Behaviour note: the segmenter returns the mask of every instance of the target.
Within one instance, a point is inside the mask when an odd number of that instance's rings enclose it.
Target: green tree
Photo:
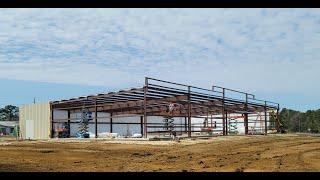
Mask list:
[[[320,133],[320,109],[315,111],[313,110],[309,110],[305,112],[305,113],[289,109],[284,108],[280,113],[280,119],[282,124],[283,124],[285,129],[291,132],[305,132]]]
[[[0,109],[0,120],[3,121],[11,121],[18,120],[19,116],[19,108],[16,106],[10,105],[9,105],[5,106],[6,107]]]

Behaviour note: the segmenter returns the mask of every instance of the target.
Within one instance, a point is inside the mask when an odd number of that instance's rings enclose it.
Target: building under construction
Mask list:
[[[136,134],[140,134],[144,138],[150,138],[157,137],[161,138],[174,136],[183,138],[211,136],[235,134],[267,134],[273,132],[279,131],[281,125],[278,118],[279,108],[279,104],[269,101],[256,99],[253,94],[217,86],[207,89],[146,77],[144,86],[115,92],[104,93],[44,103],[24,105],[20,107],[20,121],[21,137],[35,139],[86,137],[78,134],[84,130],[84,133],[89,133],[89,137],[100,138],[106,133],[115,134],[119,137],[135,137]]]

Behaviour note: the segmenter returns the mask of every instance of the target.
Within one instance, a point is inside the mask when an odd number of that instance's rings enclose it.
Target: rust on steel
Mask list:
[[[181,104],[181,110],[172,113],[172,116],[183,118],[181,122],[181,133],[186,133],[188,137],[193,136],[193,132],[198,132],[197,127],[202,126],[193,122],[193,118],[199,118],[210,117],[211,126],[215,125],[217,127],[216,131],[220,131],[224,135],[228,135],[228,115],[232,114],[240,114],[242,117],[237,120],[245,126],[245,133],[248,134],[250,125],[252,127],[253,120],[248,116],[253,117],[260,113],[264,113],[264,134],[267,134],[268,126],[267,112],[272,111],[276,111],[276,128],[279,128],[278,120],[280,107],[278,103],[269,101],[256,99],[255,95],[242,91],[235,90],[218,86],[212,86],[212,89],[201,88],[189,85],[162,80],[153,78],[145,77],[144,85],[140,87],[125,89],[115,92],[101,93],[92,95],[54,101],[50,101],[51,137],[54,136],[54,127],[55,123],[61,123],[65,122],[69,124],[76,123],[76,118],[71,118],[69,114],[80,112],[82,108],[86,108],[95,113],[94,125],[96,138],[97,136],[98,128],[100,124],[110,124],[110,132],[114,131],[113,124],[135,124],[139,125],[141,129],[141,133],[144,137],[148,137],[148,134],[158,132],[147,129],[150,127],[161,126],[162,121],[156,122],[148,122],[148,117],[153,116],[166,116],[166,111],[169,104],[176,103]],[[58,119],[54,117],[54,110],[59,110],[68,112],[68,118],[64,119]],[[131,122],[117,122],[118,118],[125,117],[137,117]],[[106,122],[98,119],[107,117],[98,116],[98,113],[109,113],[110,121]],[[245,98],[235,98],[230,96],[231,93],[235,93],[245,95]],[[234,117],[240,117],[239,115],[235,115]]]

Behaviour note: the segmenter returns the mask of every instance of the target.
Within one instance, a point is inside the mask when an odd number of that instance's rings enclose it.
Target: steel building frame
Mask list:
[[[263,117],[264,128],[262,133],[266,135],[268,131],[268,124],[269,111],[275,111],[278,119],[279,109],[279,104],[269,101],[256,99],[254,95],[252,94],[218,86],[212,86],[212,89],[206,89],[193,86],[145,77],[145,85],[142,87],[100,94],[86,96],[50,102],[51,114],[51,137],[54,137],[55,132],[54,127],[54,123],[75,123],[76,118],[71,118],[70,113],[80,112],[82,108],[86,108],[95,113],[94,119],[95,135],[98,138],[98,124],[110,124],[110,132],[113,132],[113,124],[139,124],[141,127],[141,133],[146,138],[153,133],[166,133],[166,131],[148,131],[149,128],[163,126],[163,122],[155,123],[148,123],[148,116],[166,116],[169,103],[177,103],[182,106],[178,111],[174,111],[172,117],[184,117],[185,121],[180,127],[188,137],[194,137],[193,133],[200,132],[191,129],[201,125],[192,124],[192,118],[202,118],[210,114],[211,118],[211,127],[212,125],[212,119],[220,119],[222,123],[218,123],[222,129],[222,135],[228,135],[228,115],[233,114],[241,114],[245,128],[245,134],[249,134],[249,123],[256,123],[253,118],[258,116]],[[131,117],[133,116],[140,117],[140,122],[123,123],[114,121],[116,118],[125,117]],[[53,110],[66,110],[69,118],[63,119],[55,119]],[[106,112],[111,114],[107,118],[111,120],[108,122],[98,122],[98,112]],[[228,93],[236,93],[244,98],[233,98],[228,96]],[[276,120],[274,129],[278,129],[280,124]]]

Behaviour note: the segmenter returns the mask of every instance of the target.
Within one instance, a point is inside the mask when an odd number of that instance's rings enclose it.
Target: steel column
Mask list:
[[[141,131],[141,135],[143,135],[143,116],[140,116],[140,123]]]
[[[97,121],[98,118],[97,115],[98,117],[97,112],[97,100],[95,100],[95,138],[99,137],[98,136],[98,132]]]
[[[190,96],[191,91],[191,87],[189,85],[188,88],[188,137],[191,137],[191,104],[190,99],[191,101],[191,94]]]
[[[222,126],[223,130],[223,135],[226,135],[226,127],[225,129],[226,125],[225,108],[225,88],[223,88],[222,95],[223,96],[222,101],[222,120],[223,128]]]
[[[267,128],[268,130],[267,125],[267,103],[265,100],[265,108],[264,106],[265,110],[264,114],[265,116],[265,135],[267,135]]]
[[[70,120],[71,117],[70,113],[71,115],[70,110],[67,111],[68,123],[68,135],[69,139],[71,136],[71,126],[70,123],[71,125]]]
[[[245,134],[248,135],[248,114],[246,113],[244,113],[244,122],[245,130]]]
[[[50,112],[51,120],[51,136],[50,134],[51,138],[54,138],[54,111],[52,106],[50,103],[50,108],[51,112],[50,110],[51,114]]]
[[[245,133],[247,136],[248,132],[248,113],[244,113],[244,119]],[[246,98],[245,107],[245,111],[248,111],[247,102],[248,104],[248,95],[246,92]]]
[[[144,104],[143,102],[144,106],[144,137],[147,138],[147,95],[148,83],[148,79],[146,76],[145,80],[144,93]]]
[[[228,118],[227,113],[228,115],[227,110],[225,110],[225,118],[226,116],[225,121],[226,125],[225,126],[225,130],[227,136],[228,134],[228,121],[227,116]]]
[[[113,114],[111,111],[110,116],[110,133],[113,133],[113,119],[112,116],[113,118]]]

